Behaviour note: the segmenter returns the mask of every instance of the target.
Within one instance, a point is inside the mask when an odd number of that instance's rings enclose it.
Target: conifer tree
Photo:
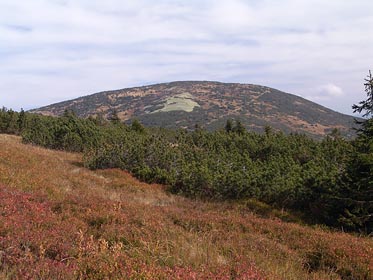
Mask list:
[[[373,232],[373,76],[369,70],[369,74],[365,81],[365,90],[368,98],[358,104],[353,105],[354,112],[363,113],[363,117],[367,117],[368,119],[358,122],[362,125],[358,132],[358,136],[354,143],[355,151],[354,155],[352,157],[348,170],[350,179],[350,183],[348,187],[344,189],[344,194],[343,201],[345,205],[345,209],[340,221],[353,229],[359,229],[369,232]]]
[[[229,119],[226,121],[225,130],[225,131],[229,133],[230,132],[233,130],[233,123],[231,119]]]
[[[145,131],[145,129],[143,125],[136,119],[134,119],[131,125],[131,130],[134,131],[141,133],[144,133]]]
[[[236,133],[241,135],[245,133],[246,132],[246,128],[245,127],[240,120],[237,119],[236,122],[235,127],[233,129],[234,133],[235,131]]]
[[[109,121],[114,124],[117,125],[121,123],[121,121],[119,117],[116,109],[115,108],[112,112],[111,116],[109,117]]]
[[[24,108],[22,108],[18,116],[18,120],[17,121],[19,133],[21,133],[26,127],[26,114],[23,109]]]

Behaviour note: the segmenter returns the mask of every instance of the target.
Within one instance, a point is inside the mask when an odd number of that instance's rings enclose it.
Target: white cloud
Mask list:
[[[255,0],[161,0],[157,1],[143,0],[42,0],[14,1],[0,0],[0,104],[17,109],[44,105],[98,91],[173,80],[219,80],[229,82],[242,82],[263,84],[301,95],[340,111],[351,113],[350,105],[365,98],[362,84],[373,57],[373,38],[365,28],[373,24],[373,3],[369,0],[342,1],[338,0],[286,0],[282,1],[268,0],[259,1]]]
[[[331,83],[324,85],[319,88],[321,93],[329,97],[340,97],[344,95],[344,93],[342,89],[336,85]]]
[[[228,1],[218,0],[213,4],[211,9],[208,10],[208,19],[212,25],[221,31],[226,31],[230,32],[237,31],[242,31],[243,28],[251,27],[249,26],[255,24],[255,11],[252,10],[249,5],[242,1],[238,0],[234,0]]]
[[[338,86],[332,83],[329,83],[318,87],[314,90],[314,94],[306,97],[308,99],[312,100],[316,102],[325,101],[331,101],[331,100],[335,101],[339,98],[344,96],[345,94],[343,90]]]

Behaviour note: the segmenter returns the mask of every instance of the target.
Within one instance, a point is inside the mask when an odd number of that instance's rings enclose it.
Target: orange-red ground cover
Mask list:
[[[83,168],[81,155],[48,150],[21,144],[19,138],[0,134],[0,278],[11,279],[213,279],[370,279],[373,266],[373,239],[285,222],[275,218],[262,218],[252,213],[241,203],[210,203],[191,200],[167,194],[161,186],[141,183],[125,172],[117,170],[91,171]]]

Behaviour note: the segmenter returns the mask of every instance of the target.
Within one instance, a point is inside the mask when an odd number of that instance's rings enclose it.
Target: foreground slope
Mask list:
[[[108,119],[116,111],[121,120],[126,121],[136,118],[148,126],[159,126],[171,128],[183,128],[192,129],[197,124],[211,130],[223,127],[228,118],[239,118],[248,129],[260,132],[268,125],[287,133],[294,132],[306,133],[315,137],[321,137],[329,133],[335,128],[339,129],[344,137],[349,137],[353,135],[354,118],[331,110],[300,97],[267,87],[257,85],[213,82],[175,82],[111,91],[102,92],[36,109],[31,112],[57,116],[62,115],[65,110],[72,110],[80,116],[85,117],[101,114]]]
[[[373,266],[373,243],[371,239],[283,222],[271,214],[269,218],[260,217],[249,210],[250,202],[234,203],[205,203],[167,194],[162,186],[140,183],[125,172],[117,170],[91,171],[82,167],[81,155],[48,150],[22,144],[17,136],[0,135],[0,278],[87,279],[370,279]]]

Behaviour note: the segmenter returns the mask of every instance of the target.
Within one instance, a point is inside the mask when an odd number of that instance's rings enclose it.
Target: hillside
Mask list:
[[[138,181],[125,172],[116,169],[96,171],[91,171],[83,167],[81,154],[54,151],[22,144],[17,136],[0,135],[0,278],[7,279],[205,279],[370,279],[373,266],[373,242],[371,238],[358,237],[283,221],[281,219],[293,220],[290,215],[266,208],[261,204],[248,200],[237,202],[206,203],[168,194],[161,185],[149,185]]]
[[[94,116],[100,114],[108,119],[116,111],[121,120],[129,122],[132,118],[138,119],[147,126],[158,126],[170,128],[182,128],[193,129],[196,124],[209,130],[223,128],[228,118],[239,118],[248,129],[260,132],[268,125],[285,133],[296,132],[305,133],[318,138],[330,133],[334,128],[339,129],[344,136],[349,138],[355,134],[352,128],[354,124],[354,118],[331,110],[300,97],[267,87],[257,85],[211,82],[191,82],[175,82],[118,90],[102,92],[32,110],[32,112],[55,116],[62,115],[65,110],[72,110],[80,117]]]

